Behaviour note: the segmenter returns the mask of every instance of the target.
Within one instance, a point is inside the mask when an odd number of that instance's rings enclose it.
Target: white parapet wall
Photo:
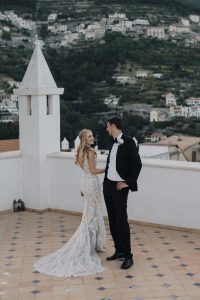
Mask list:
[[[200,229],[200,164],[196,163],[148,159],[143,159],[143,167],[138,182],[139,192],[129,192],[128,207],[128,211],[129,219],[132,220],[158,224],[187,228]],[[83,197],[80,196],[81,190],[80,186],[81,176],[81,170],[74,164],[74,153],[62,153],[49,155],[50,193],[50,197],[49,204],[51,208],[55,208],[77,212],[81,212],[83,208]],[[106,156],[98,155],[97,163],[99,167],[105,166],[105,162]],[[103,181],[103,176],[101,175],[99,180]],[[104,204],[104,213],[106,216],[106,210]]]
[[[84,204],[84,199],[81,195],[81,180],[82,170],[75,163],[75,153],[68,153],[63,152],[54,154],[48,156],[49,160],[49,169],[50,179],[49,177],[50,194],[49,192],[50,198],[49,205],[51,208],[60,209],[76,212],[82,212]],[[98,167],[105,166],[105,161],[106,157],[101,155],[101,157],[98,161]],[[99,177],[101,182],[103,181],[103,177],[101,174]],[[104,208],[104,214],[106,214],[105,206]]]
[[[172,226],[195,229],[200,229],[200,164],[196,163],[175,161],[148,159],[143,159],[143,167],[138,181],[139,191],[134,193],[130,192],[128,202],[128,215],[130,220]],[[47,158],[47,163],[48,167],[46,176],[48,195],[44,208],[49,208],[74,212],[82,212],[84,204],[84,199],[81,195],[81,169],[75,165],[75,154],[72,152],[59,152],[61,153],[49,154]],[[22,172],[23,170],[22,165],[23,161],[20,152],[14,152],[0,153],[0,211],[12,209],[12,200],[21,198],[23,200],[22,188],[23,176]],[[106,155],[97,155],[97,163],[99,167],[104,167],[106,162]],[[103,200],[104,215],[107,215],[104,202]],[[103,182],[103,175],[99,175],[100,181]],[[30,208],[36,208],[33,203]],[[25,205],[29,206],[25,200]]]
[[[143,161],[143,166],[139,182],[139,192],[131,195],[129,201],[129,218],[140,221],[187,228],[200,229],[200,186],[199,182],[200,178],[200,163],[148,159]]]
[[[18,200],[18,199],[22,198],[21,191],[21,178],[22,180],[21,174],[22,176],[21,171],[22,159],[20,154],[19,151],[9,151],[11,152],[6,152],[0,153],[0,211],[2,211],[9,210],[13,208],[12,204],[14,199]]]

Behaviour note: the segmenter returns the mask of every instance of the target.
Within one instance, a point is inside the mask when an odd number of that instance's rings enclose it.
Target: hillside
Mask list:
[[[77,1],[53,0],[3,0],[0,4],[0,11],[13,9],[18,16],[35,24],[31,29],[20,29],[10,21],[0,20],[0,27],[2,31],[0,53],[1,57],[0,66],[1,73],[13,77],[16,81],[21,81],[31,55],[36,33],[44,42],[43,51],[57,84],[65,88],[65,92],[62,101],[62,131],[68,131],[72,140],[81,126],[93,126],[99,131],[98,125],[94,126],[95,122],[99,124],[103,123],[103,117],[98,113],[108,113],[113,109],[104,103],[105,98],[112,94],[118,98],[121,105],[126,102],[133,103],[144,103],[156,106],[164,106],[164,94],[171,92],[176,96],[178,104],[182,104],[187,97],[200,97],[200,86],[199,82],[200,68],[200,23],[189,20],[189,15],[200,15],[200,4],[198,0],[176,0],[172,1],[162,0],[110,0]],[[98,23],[101,31],[109,15],[120,14],[125,15],[124,21],[131,22],[145,20],[149,22],[149,26],[137,25],[132,25],[131,30],[118,32],[110,29],[105,29],[105,34],[98,38],[86,39],[83,33],[86,29]],[[148,36],[148,27],[158,28],[165,34],[163,38]],[[117,76],[128,76],[136,79],[134,83],[128,83],[122,84],[113,78]],[[137,71],[147,71],[148,76],[144,78],[136,78]],[[79,34],[79,39],[64,45],[65,40]],[[170,26],[179,27],[186,31],[180,33],[171,31]],[[51,13],[57,14],[55,21],[47,21]],[[114,20],[111,26],[116,26],[122,22],[120,18]],[[75,125],[76,119],[84,119],[82,124]],[[189,31],[185,30],[184,22],[189,22]],[[161,78],[156,78],[153,74],[162,74]],[[60,30],[59,27],[66,26],[65,31]],[[137,129],[134,124],[131,134]],[[5,26],[9,27],[9,32],[4,30]],[[65,123],[66,118],[71,122]]]

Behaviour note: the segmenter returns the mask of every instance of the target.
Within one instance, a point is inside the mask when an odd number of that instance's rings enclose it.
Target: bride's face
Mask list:
[[[93,145],[94,143],[94,137],[92,132],[90,130],[86,135],[86,143],[89,145]]]

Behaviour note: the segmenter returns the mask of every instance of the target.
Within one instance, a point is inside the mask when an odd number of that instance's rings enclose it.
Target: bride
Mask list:
[[[35,270],[48,275],[53,275],[59,277],[73,277],[96,274],[105,270],[98,255],[97,252],[105,250],[105,229],[102,210],[101,187],[97,176],[95,175],[103,173],[106,169],[97,169],[95,163],[96,153],[91,146],[94,142],[93,132],[87,129],[83,129],[79,134],[80,144],[77,150],[76,163],[82,168],[83,172],[81,183],[81,190],[84,196],[84,208],[81,222],[78,228],[74,234],[66,244],[62,248],[51,254],[38,260],[34,265]]]

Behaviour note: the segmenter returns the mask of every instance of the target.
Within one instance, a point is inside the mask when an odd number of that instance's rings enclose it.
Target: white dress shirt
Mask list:
[[[114,143],[111,150],[110,155],[109,163],[108,168],[107,178],[112,181],[124,181],[119,175],[116,169],[116,159],[118,148],[120,144],[118,143]],[[117,138],[117,140],[121,139],[122,135],[122,132]]]

